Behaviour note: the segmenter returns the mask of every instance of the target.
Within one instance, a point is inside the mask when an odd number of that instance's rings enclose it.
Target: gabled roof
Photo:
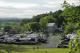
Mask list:
[[[47,26],[54,26],[56,24],[54,23],[48,23]]]

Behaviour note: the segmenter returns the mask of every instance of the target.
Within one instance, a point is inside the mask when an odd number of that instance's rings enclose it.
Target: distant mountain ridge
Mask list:
[[[0,18],[0,22],[21,22],[22,19],[16,18]]]

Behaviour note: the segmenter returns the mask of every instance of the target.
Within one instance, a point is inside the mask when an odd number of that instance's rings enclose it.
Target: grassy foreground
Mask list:
[[[7,44],[0,44],[0,53],[8,53],[8,51],[11,51],[9,53],[68,53],[69,52],[69,48],[44,48],[38,45],[37,46],[35,45],[19,45],[11,44],[13,45]],[[8,50],[9,48],[10,50]]]
[[[30,49],[23,51],[14,51],[11,53],[68,53],[68,49],[62,48],[50,48],[46,49]]]

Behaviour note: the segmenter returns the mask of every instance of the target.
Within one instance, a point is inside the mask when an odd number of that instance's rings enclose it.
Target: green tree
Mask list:
[[[45,29],[48,22],[48,19],[45,17],[44,17],[40,19],[40,23],[41,29],[43,32],[44,30]]]
[[[55,18],[51,15],[41,18],[39,24],[40,22],[41,30],[44,31],[46,27],[46,25],[50,22],[54,22]]]
[[[80,30],[77,30],[77,36],[73,39],[70,40],[69,47],[69,53],[79,53],[80,51],[80,44],[79,39],[80,41],[79,37],[80,39]]]

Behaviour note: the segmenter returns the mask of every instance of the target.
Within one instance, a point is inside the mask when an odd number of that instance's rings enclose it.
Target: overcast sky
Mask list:
[[[11,17],[24,18],[30,18],[34,15],[45,13],[50,11],[54,11],[53,12],[62,8],[61,4],[62,4],[64,0],[0,0],[0,18],[7,17]],[[77,0],[68,0],[68,1],[71,5],[73,3],[77,5],[79,4],[79,1]]]

